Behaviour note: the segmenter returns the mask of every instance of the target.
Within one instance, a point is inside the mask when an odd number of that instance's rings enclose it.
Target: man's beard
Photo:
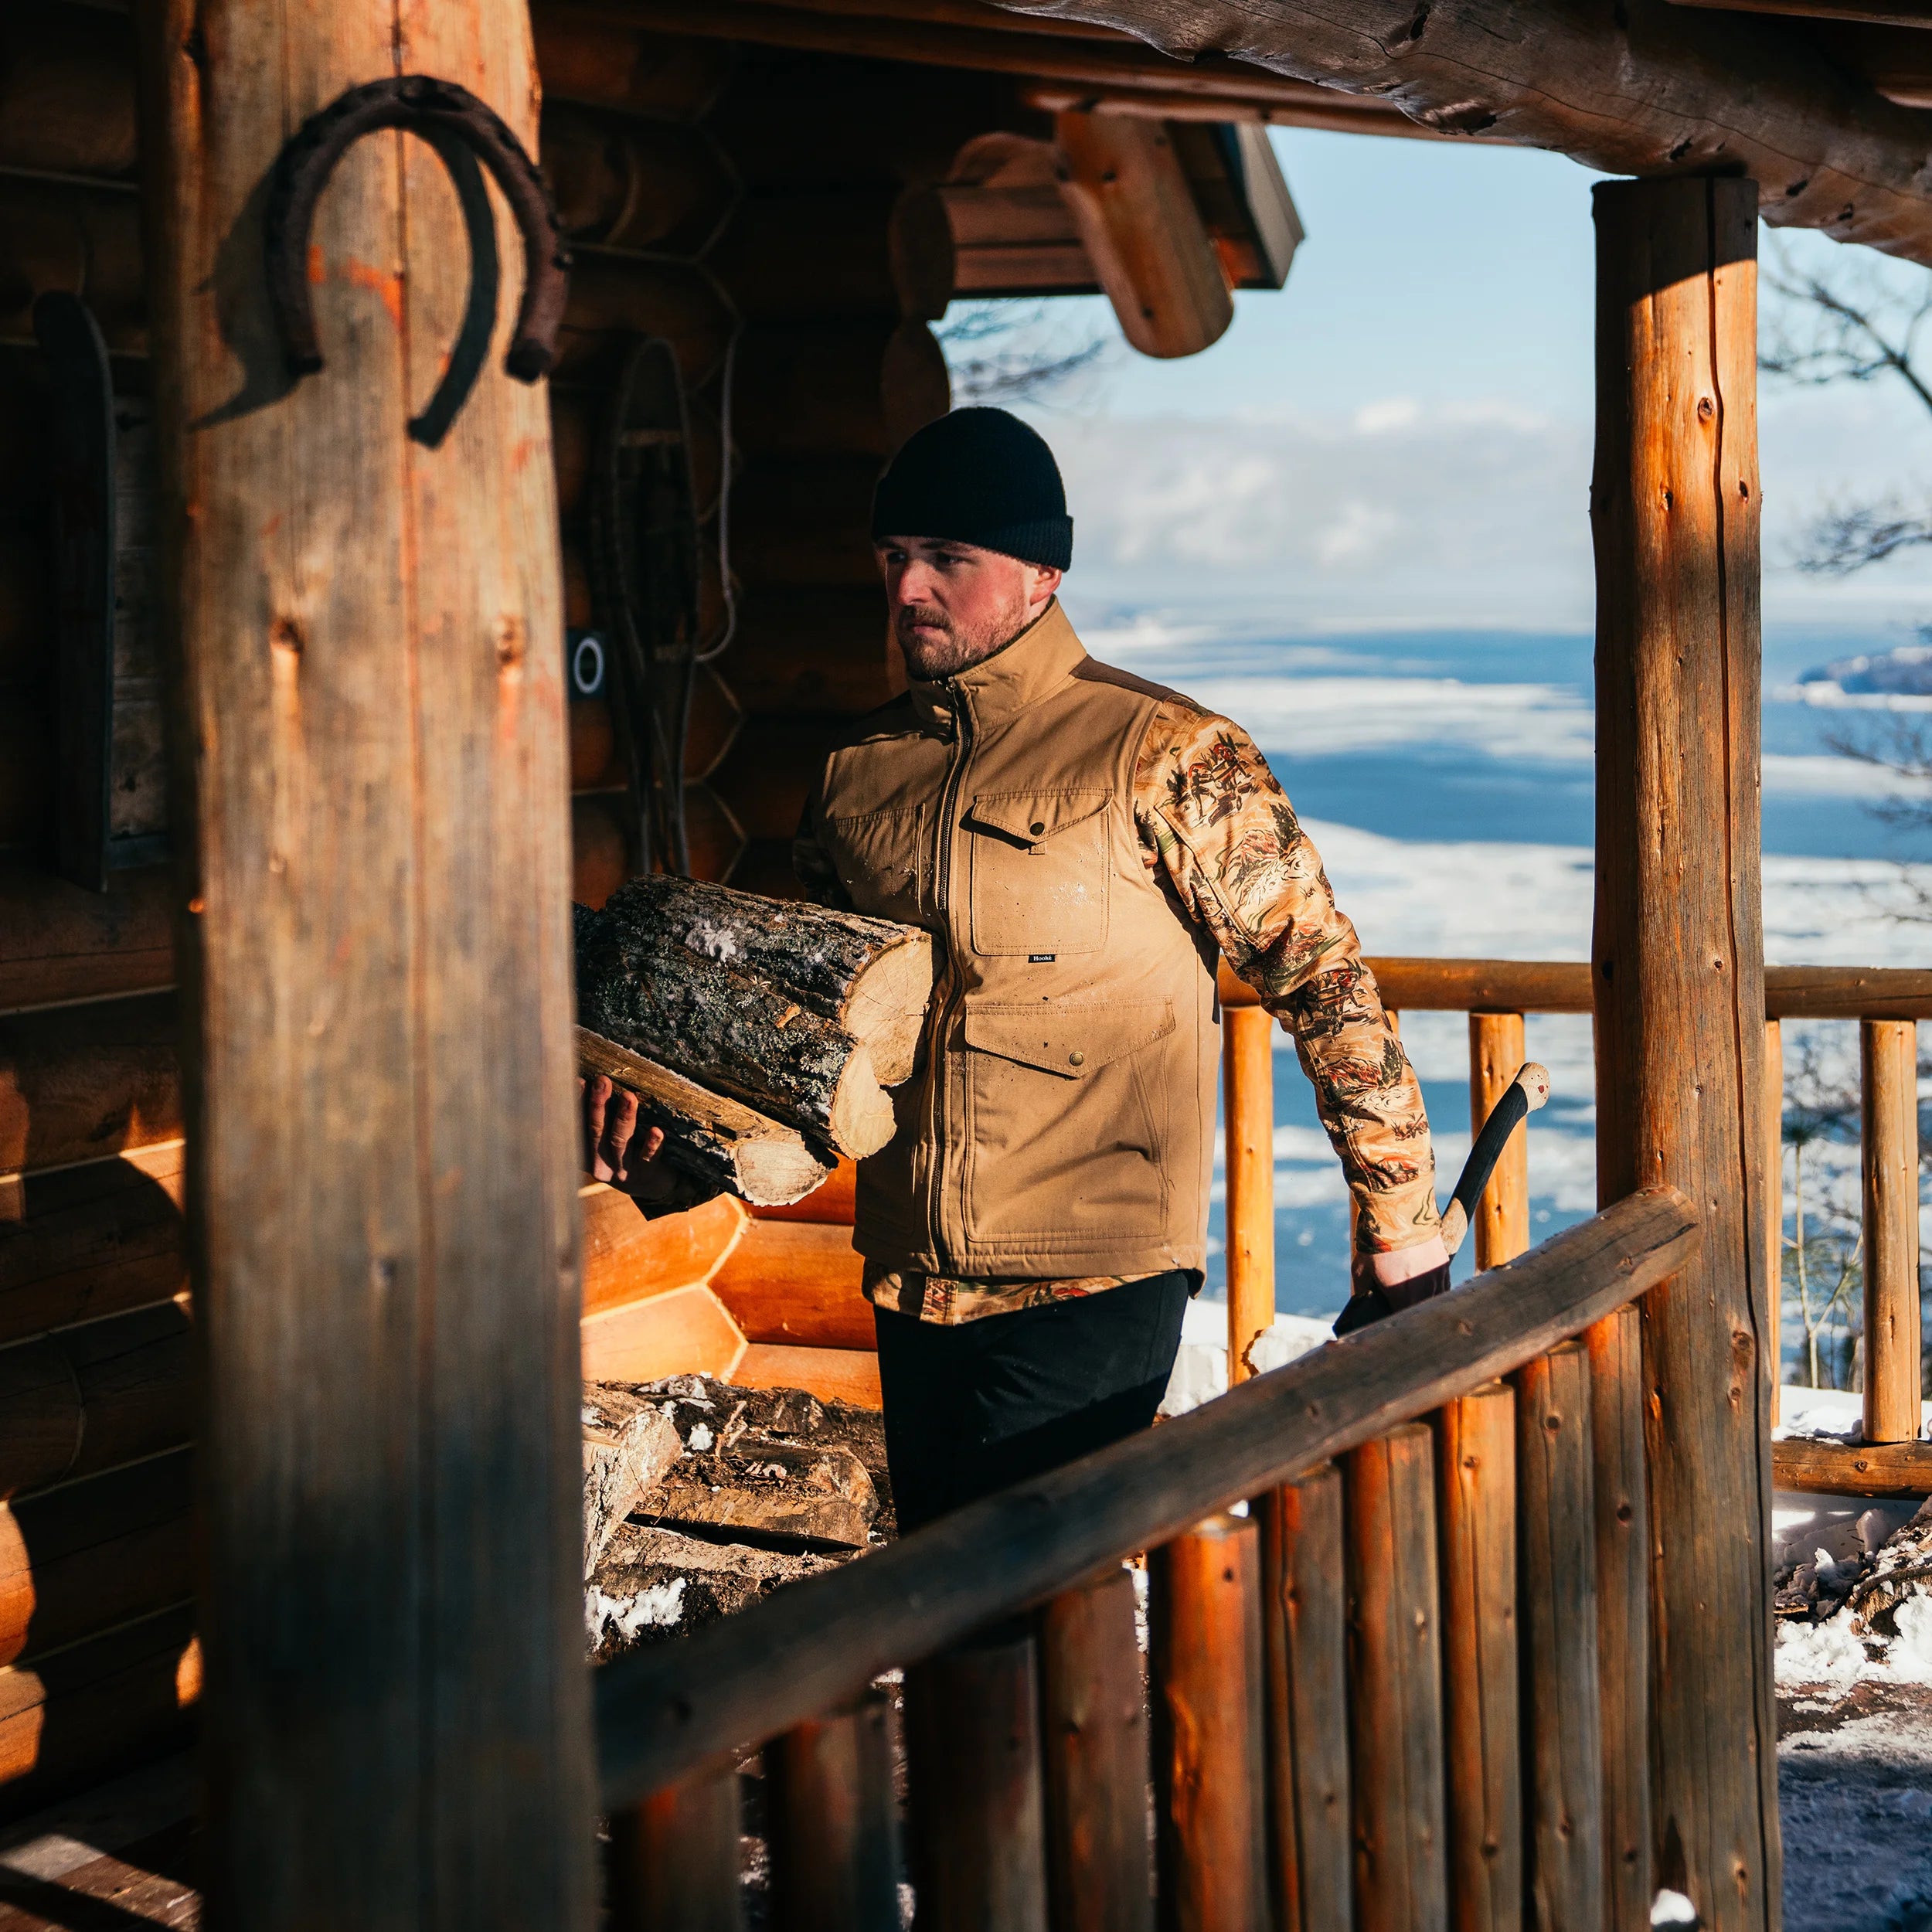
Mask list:
[[[893,626],[911,678],[930,682],[952,675],[985,660],[1012,642],[1027,625],[1025,603],[1019,600],[979,626],[963,627],[934,605],[901,606],[893,614]],[[913,631],[914,624],[935,626],[940,634]]]

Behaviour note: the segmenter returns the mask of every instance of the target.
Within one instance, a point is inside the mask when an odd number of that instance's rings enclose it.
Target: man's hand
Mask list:
[[[586,1169],[596,1181],[604,1182],[644,1203],[668,1203],[677,1194],[676,1181],[668,1165],[658,1160],[664,1141],[663,1130],[653,1126],[638,1134],[638,1103],[637,1094],[600,1075],[577,1082],[583,1104]]]

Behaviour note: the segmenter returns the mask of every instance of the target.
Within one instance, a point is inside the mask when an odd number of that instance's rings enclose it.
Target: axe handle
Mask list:
[[[1477,1204],[1512,1132],[1548,1096],[1550,1084],[1546,1070],[1536,1063],[1526,1063],[1495,1104],[1477,1136],[1442,1219],[1444,1244],[1452,1255],[1459,1249]]]

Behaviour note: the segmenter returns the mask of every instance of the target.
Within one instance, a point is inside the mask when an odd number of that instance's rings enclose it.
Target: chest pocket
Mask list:
[[[975,797],[964,828],[970,838],[971,944],[983,955],[1080,954],[1098,951],[1107,941],[1111,871],[1109,791],[1097,788],[982,794]]]
[[[926,879],[929,843],[929,811],[923,804],[892,808],[862,815],[827,817],[822,822],[822,840],[855,909],[862,913],[913,924],[926,923],[931,903]]]

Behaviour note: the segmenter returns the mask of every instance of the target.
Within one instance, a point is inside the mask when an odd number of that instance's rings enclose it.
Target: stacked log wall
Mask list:
[[[181,1209],[181,1092],[168,868],[164,685],[153,643],[158,588],[131,32],[121,13],[74,3],[17,11],[0,33],[0,1404],[10,1420],[0,1465],[0,1818],[136,1761],[182,1736],[199,1682],[188,1565],[192,1324]],[[651,34],[539,3],[535,22],[546,97],[542,145],[577,260],[551,399],[570,624],[594,628],[587,526],[599,421],[626,346],[641,333],[668,340],[689,386],[709,634],[726,621],[716,519],[730,478],[737,624],[726,648],[700,675],[689,741],[694,871],[788,892],[788,847],[815,754],[835,728],[890,696],[896,673],[866,530],[873,481],[896,441],[947,403],[944,364],[928,327],[950,295],[951,257],[920,198],[970,135],[1025,117],[1008,83],[756,49]],[[877,1400],[845,1180],[783,1219],[646,1225],[617,1196],[587,1194],[587,1369],[619,1378],[697,1369]],[[114,832],[156,842],[95,895],[53,875],[54,621],[45,450],[49,403],[32,305],[48,289],[78,294],[96,314],[110,349],[120,433]],[[624,782],[608,704],[575,699],[570,732],[576,896],[597,903],[630,869]]]

